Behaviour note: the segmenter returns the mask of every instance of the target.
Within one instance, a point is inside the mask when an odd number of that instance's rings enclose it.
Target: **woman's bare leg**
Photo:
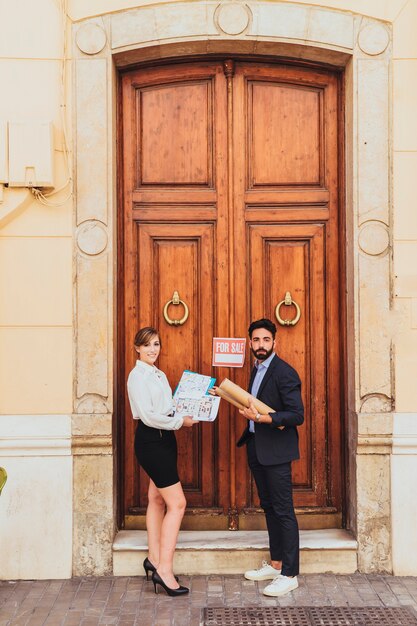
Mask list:
[[[159,489],[159,492],[166,504],[166,513],[163,519],[160,538],[159,557],[158,572],[168,587],[175,589],[179,587],[178,582],[175,580],[173,572],[173,564],[174,554],[181,522],[185,512],[186,502],[181,483],[179,482],[171,486]]]
[[[149,559],[153,565],[157,568],[159,564],[160,554],[160,546],[161,530],[165,512],[165,502],[154,483],[151,479],[150,479],[148,493],[148,505],[146,513],[146,523],[148,542]]]

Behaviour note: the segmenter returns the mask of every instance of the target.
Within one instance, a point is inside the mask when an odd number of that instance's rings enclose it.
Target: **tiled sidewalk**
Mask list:
[[[163,591],[155,596],[152,583],[141,577],[124,577],[80,578],[69,580],[45,581],[0,581],[0,626],[46,625],[93,626],[97,625],[140,626],[199,626],[202,607],[210,606],[307,606],[318,605],[347,606],[411,606],[417,614],[417,577],[399,577],[357,574],[348,576],[327,574],[299,576],[299,589],[280,599],[263,597],[261,590],[268,582],[256,583],[247,581],[240,576],[181,576],[181,582],[191,588],[191,594],[182,598],[170,598]]]

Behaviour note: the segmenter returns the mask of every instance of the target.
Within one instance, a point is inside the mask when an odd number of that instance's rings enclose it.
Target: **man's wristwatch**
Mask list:
[[[260,422],[261,416],[262,415],[258,412],[255,417],[256,422]]]

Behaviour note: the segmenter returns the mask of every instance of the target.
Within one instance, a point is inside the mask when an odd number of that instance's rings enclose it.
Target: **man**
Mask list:
[[[245,578],[256,581],[272,580],[262,592],[268,596],[282,596],[298,587],[297,576],[299,572],[299,532],[292,499],[291,461],[299,458],[297,426],[304,422],[304,410],[301,395],[301,381],[296,371],[274,353],[276,329],[275,323],[268,319],[261,319],[250,324],[249,329],[250,348],[256,359],[249,385],[249,392],[276,411],[261,415],[252,403],[249,408],[239,411],[248,421],[247,427],[238,442],[238,446],[247,445],[248,463],[255,480],[261,505],[265,514],[269,538],[271,564],[264,562],[260,569],[245,572]]]

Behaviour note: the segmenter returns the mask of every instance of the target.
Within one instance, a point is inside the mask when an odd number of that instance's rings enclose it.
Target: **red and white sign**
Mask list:
[[[242,367],[244,363],[245,358],[246,338],[214,338],[213,340],[213,366],[230,367]]]

